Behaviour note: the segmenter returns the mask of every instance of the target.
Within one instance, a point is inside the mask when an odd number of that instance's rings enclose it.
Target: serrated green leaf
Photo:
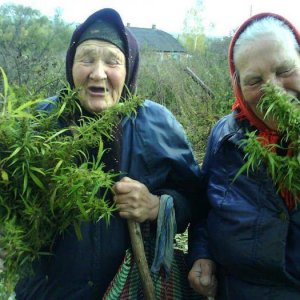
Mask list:
[[[48,138],[46,142],[49,142],[58,136],[63,134],[64,133],[68,131],[68,129],[66,128],[64,129],[63,129],[59,131],[52,135],[50,135],[52,136]]]
[[[74,228],[75,230],[76,236],[78,240],[83,240],[83,237],[81,231],[80,225],[76,222],[77,223],[73,223]]]
[[[3,82],[3,92],[4,90],[3,98],[6,99],[7,99],[8,95],[9,84],[8,83],[8,79],[5,72],[4,71],[2,67],[0,67],[1,74]]]
[[[64,161],[63,160],[59,160],[55,167],[53,171],[53,172],[55,175]]]
[[[27,171],[24,175],[23,180],[23,189],[22,193],[24,194],[27,189],[28,183],[28,174]]]
[[[34,100],[28,101],[24,103],[18,107],[14,110],[15,114],[24,113],[23,111],[27,108],[30,107],[35,106],[43,100],[39,99],[38,100]]]
[[[29,170],[30,168],[30,170],[41,174],[45,176],[46,174],[41,168],[33,167],[35,166],[30,166]]]
[[[10,156],[6,159],[9,160],[15,156],[21,151],[22,147],[17,147],[10,155]]]
[[[44,189],[45,189],[44,185],[40,179],[33,173],[30,171],[28,172],[30,177],[39,188]]]

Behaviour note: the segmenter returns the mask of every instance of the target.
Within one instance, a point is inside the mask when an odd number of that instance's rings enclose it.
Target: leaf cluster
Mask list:
[[[280,189],[284,188],[291,192],[297,204],[300,191],[300,117],[299,100],[281,89],[268,83],[263,88],[264,95],[258,104],[258,108],[264,113],[264,118],[270,117],[276,121],[281,138],[289,146],[285,147],[279,144],[270,144],[266,145],[262,139],[257,137],[257,132],[253,131],[246,134],[246,139],[242,141],[243,148],[246,154],[246,162],[239,171],[236,177],[244,171],[254,170],[264,164],[267,168],[275,185]],[[292,153],[292,155],[278,155],[279,150]]]
[[[51,113],[37,109],[39,105],[45,104],[43,100],[29,101],[23,104],[15,96],[9,85],[4,71],[0,68],[3,79],[3,93],[0,93],[0,142],[1,146],[0,161],[0,246],[7,254],[4,264],[5,268],[0,277],[5,283],[7,289],[11,291],[19,277],[30,271],[31,262],[41,255],[50,255],[52,245],[57,235],[62,234],[70,225],[74,226],[77,236],[81,239],[80,226],[81,222],[88,221],[96,222],[103,218],[108,223],[114,206],[105,200],[117,174],[112,171],[104,171],[104,165],[102,161],[103,154],[109,150],[104,147],[104,139],[112,139],[113,129],[120,120],[120,116],[129,115],[136,112],[137,107],[142,103],[140,98],[134,96],[122,103],[118,104],[101,114],[90,117],[81,115],[78,122],[69,121],[69,126],[62,128],[60,124],[61,120],[65,121],[75,114],[79,107],[75,98],[77,93],[67,88],[64,95],[58,103],[53,103],[53,109]],[[98,149],[96,157],[90,157],[89,153],[91,148]]]

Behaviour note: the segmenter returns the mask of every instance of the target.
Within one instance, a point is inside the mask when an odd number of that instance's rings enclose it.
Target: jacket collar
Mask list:
[[[241,147],[241,140],[245,137],[245,133],[248,127],[249,130],[250,128],[249,124],[247,120],[237,120],[236,117],[236,112],[232,112],[232,113],[222,118],[219,123],[220,129],[218,136],[218,140],[216,146],[216,152],[221,147],[224,142],[229,141],[238,146]]]

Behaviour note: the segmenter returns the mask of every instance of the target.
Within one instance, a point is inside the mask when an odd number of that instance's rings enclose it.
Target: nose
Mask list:
[[[98,62],[94,64],[89,76],[90,79],[95,80],[102,80],[107,78],[106,70],[105,65],[105,64],[99,61],[100,62]]]
[[[283,86],[282,79],[279,77],[275,75],[273,76],[272,76],[268,79],[268,83],[269,82],[273,85],[283,88]]]

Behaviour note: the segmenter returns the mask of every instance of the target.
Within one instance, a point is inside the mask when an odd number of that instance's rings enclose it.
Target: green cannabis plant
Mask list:
[[[263,88],[264,95],[258,104],[258,108],[264,113],[264,118],[270,117],[276,121],[281,139],[287,146],[282,146],[282,143],[265,145],[261,138],[257,138],[257,131],[248,132],[243,143],[244,150],[246,154],[246,162],[239,171],[238,175],[245,171],[254,170],[258,168],[261,164],[265,164],[275,185],[280,189],[286,189],[291,193],[295,201],[295,205],[299,202],[300,188],[300,101],[292,95],[287,93],[282,89],[271,84],[267,83]],[[289,155],[279,155],[278,153],[283,151]]]
[[[113,171],[104,171],[103,154],[109,150],[104,147],[104,139],[113,139],[113,129],[120,120],[120,116],[134,114],[142,102],[140,98],[135,96],[106,110],[101,114],[90,117],[80,115],[78,122],[69,122],[66,127],[60,124],[70,119],[81,109],[75,100],[76,92],[67,88],[58,102],[42,99],[22,103],[22,99],[17,99],[8,82],[5,72],[0,68],[2,76],[2,93],[0,93],[0,232],[0,247],[6,254],[4,261],[4,270],[0,275],[0,279],[8,292],[12,291],[18,279],[32,271],[30,267],[32,262],[41,255],[51,255],[51,246],[58,235],[62,234],[70,225],[74,226],[77,237],[81,239],[80,224],[85,221],[98,222],[101,218],[108,222],[115,207],[105,200],[106,196],[118,174]],[[54,107],[50,113],[38,108],[45,104],[46,100]],[[90,148],[97,149],[97,156],[94,158],[89,155]],[[103,192],[99,193],[100,188]]]

